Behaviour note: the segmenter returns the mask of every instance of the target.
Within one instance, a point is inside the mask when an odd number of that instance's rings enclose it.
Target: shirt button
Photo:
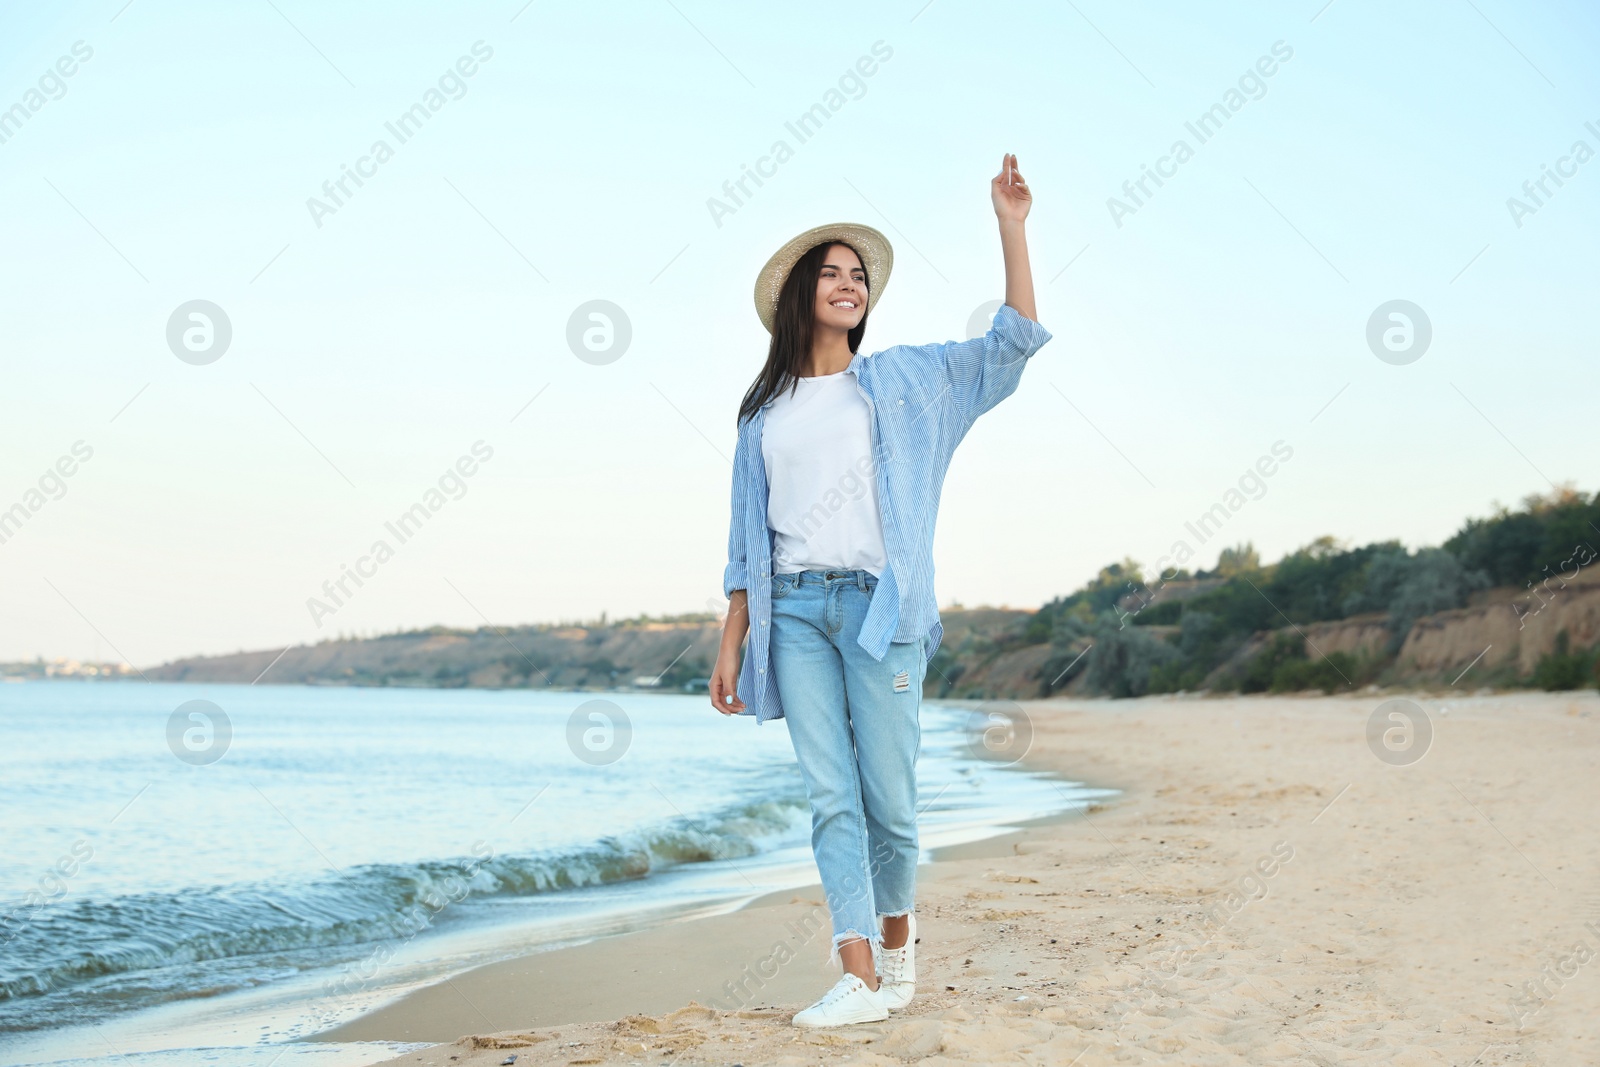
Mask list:
[[[762,668],[758,668],[758,673],[764,673],[765,669],[764,667],[760,667]]]
[[[762,627],[767,625],[767,620],[762,620],[761,623]]]
[[[902,406],[906,403],[905,402],[903,398],[898,400],[898,404]]]

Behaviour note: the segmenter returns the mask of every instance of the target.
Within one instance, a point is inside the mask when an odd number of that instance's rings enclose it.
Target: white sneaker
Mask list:
[[[889,1016],[881,992],[870,989],[860,977],[846,972],[833,987],[818,1002],[794,1015],[793,1024],[798,1027],[809,1028],[836,1027],[855,1023],[885,1020]]]
[[[905,945],[898,949],[879,948],[877,970],[880,981],[879,989],[886,1007],[891,1011],[902,1009],[911,1001],[915,991],[915,976],[914,947],[916,940],[916,917],[912,913],[908,918],[909,931]]]

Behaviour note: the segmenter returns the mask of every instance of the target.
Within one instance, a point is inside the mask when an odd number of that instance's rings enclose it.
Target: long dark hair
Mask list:
[[[786,387],[793,388],[798,374],[811,351],[818,279],[829,248],[836,244],[852,247],[847,242],[829,241],[809,249],[792,268],[779,293],[766,363],[742,400],[736,422],[741,425],[759,409]],[[861,321],[847,333],[848,346],[853,355],[858,349],[867,328],[868,314],[864,309]],[[870,295],[872,279],[866,275],[865,292]]]

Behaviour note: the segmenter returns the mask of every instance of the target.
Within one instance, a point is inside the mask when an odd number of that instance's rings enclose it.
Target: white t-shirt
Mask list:
[[[864,569],[879,577],[887,564],[872,447],[871,410],[850,370],[817,377],[799,379],[792,397],[788,388],[779,393],[764,417],[761,444],[769,490],[768,525],[774,532],[773,562],[776,573],[790,573],[808,569]]]

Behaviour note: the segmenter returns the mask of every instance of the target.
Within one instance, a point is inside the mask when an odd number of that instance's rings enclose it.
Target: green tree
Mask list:
[[[1242,575],[1258,575],[1262,570],[1258,553],[1250,541],[1240,545],[1221,549],[1214,572],[1218,577],[1231,578]]]

